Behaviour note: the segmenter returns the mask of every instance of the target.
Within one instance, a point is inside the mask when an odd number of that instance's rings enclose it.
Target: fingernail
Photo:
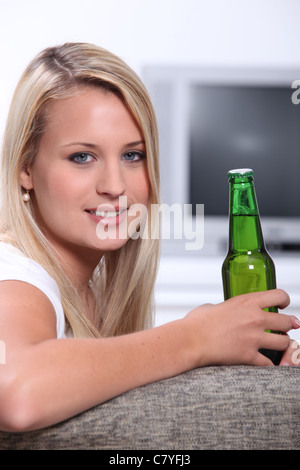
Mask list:
[[[294,317],[295,321],[295,322],[298,326],[299,328],[300,326],[300,320],[296,317]]]
[[[286,361],[281,361],[279,365],[282,366],[290,366],[290,364]]]

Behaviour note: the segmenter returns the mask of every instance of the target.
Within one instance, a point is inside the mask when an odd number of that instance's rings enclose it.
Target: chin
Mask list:
[[[96,243],[96,249],[105,253],[106,252],[115,251],[120,249],[124,246],[125,246],[128,240],[129,239],[123,240],[125,239],[120,240],[116,239],[117,240],[111,240],[107,239],[109,240],[98,240],[98,243]]]

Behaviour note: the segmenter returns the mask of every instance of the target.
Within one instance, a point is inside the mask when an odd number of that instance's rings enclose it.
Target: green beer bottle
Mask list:
[[[224,295],[225,300],[234,296],[246,293],[262,291],[276,288],[276,283],[275,266],[265,246],[261,227],[258,207],[253,178],[253,170],[249,169],[236,169],[228,172],[228,176],[230,188],[229,201],[229,247],[228,252],[222,267],[222,275]],[[274,364],[278,365],[282,356],[282,351],[272,351],[263,349],[259,351],[264,355],[271,359]],[[277,312],[277,308],[273,307],[265,310],[273,312]]]

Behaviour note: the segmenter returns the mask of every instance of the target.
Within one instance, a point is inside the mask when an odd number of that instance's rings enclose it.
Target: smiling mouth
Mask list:
[[[128,210],[125,207],[124,209],[114,210],[116,211],[102,210],[91,209],[84,210],[87,212],[98,217],[109,218],[117,217],[119,215]]]

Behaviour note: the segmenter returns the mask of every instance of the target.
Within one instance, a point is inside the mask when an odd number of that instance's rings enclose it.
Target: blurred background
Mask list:
[[[182,316],[199,303],[222,301],[221,265],[226,254],[228,233],[228,187],[226,172],[234,166],[253,167],[266,242],[277,267],[278,286],[286,289],[291,295],[290,313],[300,314],[300,106],[292,102],[292,82],[300,79],[300,2],[296,0],[215,0],[87,0],[25,0],[0,0],[0,58],[2,66],[0,77],[0,135],[2,139],[6,117],[13,92],[19,78],[29,61],[44,47],[70,41],[83,41],[95,43],[122,57],[144,80],[151,94],[158,116],[161,144],[162,193],[164,201],[170,204],[204,204],[204,244],[202,249],[187,251],[182,240],[164,240],[156,291],[157,301],[157,324]],[[195,213],[191,212],[191,220],[195,223]]]

